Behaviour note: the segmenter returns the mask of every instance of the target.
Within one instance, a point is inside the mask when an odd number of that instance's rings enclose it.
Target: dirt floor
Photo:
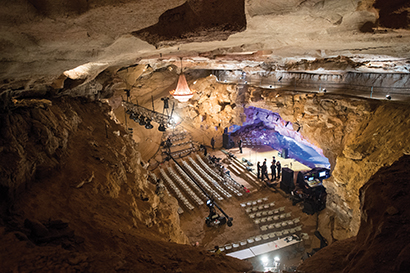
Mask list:
[[[299,204],[293,206],[291,201],[287,195],[277,187],[273,188],[269,187],[263,182],[256,179],[256,175],[249,175],[245,170],[236,175],[233,170],[239,170],[238,164],[242,157],[250,159],[252,162],[263,161],[266,157],[269,163],[273,156],[288,168],[291,164],[296,176],[298,170],[305,170],[309,168],[298,162],[292,159],[286,159],[278,157],[278,152],[267,146],[243,148],[243,154],[239,154],[239,148],[235,148],[228,150],[237,157],[238,161],[234,163],[228,160],[226,155],[222,150],[209,148],[211,154],[222,160],[224,166],[231,171],[231,176],[239,183],[245,186],[251,192],[245,193],[239,197],[234,195],[231,198],[216,202],[229,216],[233,218],[233,224],[230,228],[226,225],[218,227],[208,227],[205,223],[205,219],[209,213],[209,209],[205,204],[201,206],[197,206],[191,212],[180,203],[181,207],[184,211],[180,216],[182,229],[188,237],[192,245],[199,243],[199,245],[211,250],[216,246],[222,247],[226,244],[237,243],[253,236],[261,235],[268,233],[260,230],[261,225],[255,224],[246,212],[246,208],[242,207],[240,203],[245,203],[263,198],[269,198],[265,203],[275,202],[275,208],[285,206],[285,212],[292,212],[292,219],[299,217],[303,226],[301,233],[307,233],[310,238],[297,245],[300,251],[296,254],[292,252],[290,248],[281,249],[272,253],[265,255],[271,261],[278,256],[281,260],[281,268],[290,267],[299,265],[302,257],[305,252],[309,252],[314,247],[319,247],[319,241],[313,234],[316,229],[317,221],[317,215],[308,215],[302,212],[303,207]],[[254,265],[254,270],[261,271],[265,268],[261,259],[259,257],[248,260]],[[162,168],[175,165],[171,161],[160,166]],[[187,162],[186,156],[181,159]],[[204,153],[198,152],[202,156]],[[194,158],[194,154],[189,155]],[[275,181],[279,184],[279,179]],[[180,159],[177,160],[181,163]]]

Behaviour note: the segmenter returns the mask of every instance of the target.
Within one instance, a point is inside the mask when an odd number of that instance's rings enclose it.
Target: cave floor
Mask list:
[[[226,225],[219,227],[207,227],[204,220],[209,211],[206,205],[198,207],[191,211],[184,209],[184,213],[180,215],[181,227],[190,240],[191,245],[198,242],[200,246],[210,250],[216,245],[221,246],[230,243],[235,243],[245,240],[250,237],[265,234],[260,229],[246,213],[245,208],[241,207],[241,203],[252,201],[262,198],[267,197],[269,202],[275,202],[275,208],[285,206],[285,212],[292,212],[292,218],[300,217],[301,224],[303,224],[302,233],[307,233],[310,239],[304,243],[305,251],[311,251],[312,248],[319,246],[319,242],[313,234],[316,229],[317,221],[317,215],[308,215],[302,212],[302,207],[298,204],[293,206],[291,200],[282,192],[268,187],[260,181],[249,181],[249,177],[243,178],[234,174],[231,172],[232,177],[239,183],[248,188],[250,192],[240,197],[234,196],[228,200],[225,199],[217,203],[228,215],[234,219],[232,227]],[[238,160],[242,160],[242,156],[254,162],[261,161],[266,157],[269,163],[274,155],[282,163],[282,167],[290,167],[290,162],[296,175],[297,171],[304,170],[309,168],[298,162],[292,159],[278,158],[278,151],[266,146],[255,148],[243,148],[243,154],[240,154],[238,148],[234,148],[228,151],[236,155]],[[290,266],[294,266],[298,265],[304,252],[300,252],[295,255],[290,255],[290,249],[285,248],[269,254],[271,257],[280,256],[282,265]],[[210,154],[220,158],[225,159],[226,155],[220,150],[210,150]],[[263,266],[258,258],[249,259],[254,265],[255,270]],[[223,165],[229,169],[228,160],[223,160]]]

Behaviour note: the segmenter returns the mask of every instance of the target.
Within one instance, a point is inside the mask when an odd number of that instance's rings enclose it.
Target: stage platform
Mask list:
[[[237,160],[234,164],[221,163],[230,171],[231,176],[237,181],[239,181],[252,192],[256,191],[266,184],[261,181],[256,178],[257,171],[257,163],[259,160],[262,164],[266,157],[267,160],[267,168],[269,179],[271,178],[271,172],[270,168],[273,155],[275,159],[281,163],[282,168],[289,168],[293,170],[295,174],[299,171],[309,170],[312,169],[292,158],[283,158],[279,155],[279,151],[273,149],[269,146],[265,145],[266,146],[248,147],[244,147],[242,150],[243,154],[239,152],[239,148],[225,149],[217,150],[219,149],[211,150],[213,149],[208,150],[210,154],[223,159],[227,157],[226,153],[229,152],[236,156]],[[249,167],[253,169],[253,174],[245,170],[248,165],[243,164],[243,157],[252,163],[254,165]],[[279,183],[281,179],[277,179],[275,182]]]

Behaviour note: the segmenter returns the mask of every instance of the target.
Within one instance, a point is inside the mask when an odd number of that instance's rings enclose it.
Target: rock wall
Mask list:
[[[0,187],[1,191],[0,206],[0,261],[3,272],[37,272],[41,271],[58,272],[115,272],[119,271],[134,272],[161,272],[170,271],[205,272],[211,267],[217,272],[242,272],[251,269],[247,263],[228,258],[216,257],[201,248],[195,249],[189,245],[178,245],[190,242],[180,229],[177,200],[167,194],[161,197],[155,194],[155,186],[147,181],[145,171],[140,164],[140,156],[133,142],[121,126],[112,121],[107,113],[110,109],[106,104],[82,99],[62,98],[57,100],[15,100],[2,107],[0,139]]]
[[[100,102],[93,103],[83,100],[64,99],[52,102],[47,100],[31,100],[15,101],[9,112],[2,114],[1,148],[1,188],[7,205],[13,204],[21,199],[21,195],[39,183],[62,183],[54,187],[82,188],[77,191],[90,186],[89,191],[106,196],[115,200],[119,198],[127,198],[128,208],[125,214],[130,214],[129,225],[136,227],[142,222],[149,227],[157,226],[159,232],[172,241],[183,243],[189,242],[186,237],[179,228],[179,218],[176,212],[177,208],[175,201],[167,197],[163,203],[154,192],[156,187],[147,181],[140,163],[140,156],[133,142],[120,125],[114,123],[107,114],[110,107]],[[48,219],[43,215],[42,220]],[[91,114],[95,112],[101,114]]]
[[[410,214],[408,209],[410,188],[409,177],[410,156],[403,156],[392,165],[379,169],[360,190],[360,199],[362,215],[360,229],[356,237],[345,240],[341,240],[321,250],[305,261],[298,269],[303,272],[318,273],[341,272],[408,272],[410,268],[409,262],[410,252],[410,241],[408,235]]]

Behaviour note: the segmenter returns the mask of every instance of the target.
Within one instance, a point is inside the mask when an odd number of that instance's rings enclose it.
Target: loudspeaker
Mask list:
[[[224,132],[223,137],[223,146],[225,149],[229,149],[233,146],[231,146],[230,134],[225,134]]]
[[[295,189],[294,180],[294,172],[292,169],[288,168],[282,168],[282,177],[280,185],[280,187],[284,192],[288,194],[293,190]]]
[[[283,148],[281,153],[281,157],[286,159],[287,157],[288,159],[288,148]]]

